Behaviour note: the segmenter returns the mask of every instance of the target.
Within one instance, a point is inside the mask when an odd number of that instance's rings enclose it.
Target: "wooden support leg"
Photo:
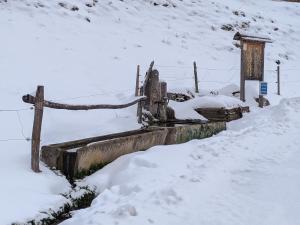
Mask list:
[[[40,172],[39,165],[39,160],[40,142],[41,132],[43,113],[44,91],[44,86],[38,86],[37,89],[36,93],[35,110],[33,127],[32,134],[32,139],[31,158],[31,167],[34,172]]]
[[[160,96],[161,98],[159,106],[159,118],[160,122],[166,122],[167,120],[167,83],[165,82],[160,82]]]
[[[259,107],[263,108],[263,96],[261,95],[259,95]]]

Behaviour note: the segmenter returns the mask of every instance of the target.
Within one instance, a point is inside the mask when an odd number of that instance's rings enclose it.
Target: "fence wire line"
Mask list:
[[[178,76],[161,76],[164,78],[169,80],[167,81],[177,81],[186,80],[190,80],[194,79],[194,76],[193,75],[189,76],[180,77],[180,75]],[[206,80],[201,80],[201,76],[200,75],[198,83],[224,83],[222,84],[230,83],[236,74],[234,73],[232,73],[230,77],[227,81],[218,81],[208,80],[204,81]],[[231,68],[226,71],[232,71],[236,69],[233,68]],[[177,74],[172,74],[174,75],[175,75]],[[171,74],[167,74],[170,75],[171,75]]]
[[[180,76],[181,75],[177,73],[178,76],[174,76],[176,73],[172,73],[172,71],[177,71],[175,70],[179,68],[184,69],[189,69],[193,70],[193,66],[184,66],[176,65],[178,66],[164,65],[155,65],[158,67],[167,69],[169,73],[161,73],[169,76],[163,77],[162,75],[163,79],[168,79],[168,81],[172,81],[189,80],[194,79],[193,75],[189,76],[180,77]],[[32,107],[27,107],[29,108],[11,109],[0,109],[0,112],[15,112],[17,116],[19,125],[20,127],[20,132],[23,138],[18,138],[0,139],[0,142],[13,141],[30,141],[31,139],[25,136],[23,123],[20,115],[19,112],[24,111],[31,110],[34,108]],[[119,93],[117,92],[113,92],[97,93],[89,95],[78,96],[74,97],[57,99],[54,99],[55,101],[70,100],[93,97],[97,96],[101,96],[114,94],[121,94],[122,92],[126,92],[133,91],[133,89],[128,89],[124,90],[119,90]],[[231,68],[213,68],[197,67],[197,70],[218,71],[237,71],[241,69],[235,68],[234,66]],[[199,83],[221,83],[223,84],[228,83],[232,80],[235,75],[233,73],[229,80],[227,81],[199,80]],[[295,71],[300,70],[300,68],[289,68],[285,69],[281,68],[280,69],[281,72],[288,71]],[[300,80],[288,81],[290,80],[283,80],[280,82],[285,83],[299,83],[300,81]],[[277,70],[275,69],[265,69],[265,71],[272,72],[277,72]],[[35,95],[35,91],[30,94]],[[141,80],[140,83],[144,83]]]
[[[134,91],[131,87],[131,89],[119,90],[119,92],[114,92],[96,93],[88,95],[78,96],[68,98],[52,99],[52,101],[58,101],[71,100],[85,98],[93,97],[97,96],[101,96],[115,94],[117,95],[122,93],[123,92],[127,92],[132,91],[134,94]]]
[[[21,133],[24,139],[29,140],[30,140],[30,138],[25,136],[27,135],[24,134],[24,128],[20,115],[18,111],[16,113],[18,118],[19,126],[20,124]]]
[[[16,113],[18,124],[19,122],[20,132],[23,138],[12,138],[4,139],[0,139],[0,142],[17,141],[28,141],[32,140],[28,137],[26,137],[24,130],[24,126],[19,112],[28,110],[32,110],[34,108],[32,107],[28,108],[18,109],[1,109],[0,112],[11,112]]]
[[[239,71],[240,69],[235,67],[235,66],[230,67],[232,68],[213,68],[201,67],[197,67],[197,70],[203,70],[220,71],[233,71],[231,70]],[[193,70],[193,66],[192,65],[190,66],[181,66],[177,65],[179,66],[163,65],[156,65],[157,67],[168,69],[169,67],[169,71],[171,69],[180,69],[178,68],[184,69],[188,69],[188,68],[192,70]],[[276,69],[265,69],[265,71],[276,71]]]
[[[32,107],[28,107],[28,108],[14,109],[0,109],[0,112],[17,112],[31,110],[34,108]]]
[[[0,139],[0,142],[4,142],[17,141],[27,141],[27,142],[31,140],[31,139],[16,138],[13,138],[9,139]]]
[[[18,123],[19,123],[20,128],[20,132],[23,138],[14,138],[0,139],[0,142],[19,141],[31,141],[31,138],[27,137],[26,136],[24,130],[24,126],[19,112],[23,111],[32,110],[35,108],[33,107],[27,107],[29,108],[11,109],[0,109],[0,112],[12,112],[16,113]],[[124,90],[119,90],[119,92],[115,92],[97,93],[89,95],[72,97],[71,98],[55,99],[55,101],[70,100],[76,99],[85,98],[96,96],[101,96],[113,94],[120,94],[126,92],[133,91],[133,89],[128,89]],[[35,92],[32,92],[31,95],[35,95]]]

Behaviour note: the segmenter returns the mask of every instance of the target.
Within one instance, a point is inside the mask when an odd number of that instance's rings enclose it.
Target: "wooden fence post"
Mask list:
[[[140,101],[137,106],[137,110],[138,122],[140,124],[142,124],[142,117],[143,105],[143,101]]]
[[[167,83],[165,82],[160,82],[160,97],[159,112],[159,118],[160,122],[166,122],[167,120],[167,100],[168,102],[167,93]]]
[[[264,107],[264,99],[262,95],[259,95],[258,102],[259,100],[259,107],[262,108]]]
[[[280,61],[279,60],[275,63],[277,63],[277,94],[280,95]]]
[[[197,68],[195,60],[193,64],[194,66],[194,72],[195,86],[195,92],[198,93],[199,93],[198,83]]]
[[[139,94],[139,84],[140,70],[140,65],[137,65],[136,81],[135,94],[135,96],[138,96]]]
[[[153,70],[148,72],[144,85],[144,94],[147,98],[145,101],[144,108],[151,113],[153,117],[157,116],[158,110],[158,106],[160,99],[160,95],[159,97],[160,92],[159,79],[159,73],[157,70]]]
[[[34,106],[35,106],[35,110],[33,126],[32,135],[31,157],[31,167],[34,172],[40,172],[39,165],[39,160],[40,142],[41,132],[43,113],[44,91],[44,86],[39,86],[37,87],[36,96],[36,100]]]

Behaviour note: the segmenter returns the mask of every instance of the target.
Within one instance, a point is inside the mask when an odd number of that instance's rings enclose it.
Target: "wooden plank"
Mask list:
[[[115,105],[106,104],[90,105],[75,105],[58,103],[50,101],[44,100],[43,101],[44,108],[45,107],[56,109],[73,110],[84,110],[103,109],[119,109],[128,107],[133,105],[137,103],[146,99],[146,97],[145,96],[141,96],[133,101],[125,104]],[[26,95],[22,98],[24,102],[31,104],[35,104],[35,103],[37,100],[37,98],[31,95]]]
[[[87,145],[93,142],[98,142],[107,140],[112,139],[139,134],[150,132],[152,130],[140,129],[136,129],[138,130],[134,130],[116,133],[93,137],[87,138],[71,141],[64,142],[50,145],[41,147],[43,150],[59,148],[63,150],[66,150],[74,148],[82,147]]]
[[[35,107],[34,122],[33,121],[32,137],[31,156],[31,167],[34,172],[40,172],[39,165],[39,161],[40,141],[41,132],[43,113],[44,91],[44,87],[42,86],[38,86],[37,88],[36,95],[34,103]]]

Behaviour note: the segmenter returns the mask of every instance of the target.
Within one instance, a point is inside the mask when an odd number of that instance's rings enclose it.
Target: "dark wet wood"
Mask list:
[[[44,87],[42,86],[38,86],[37,89],[36,93],[36,97],[31,96],[35,99],[34,103],[35,109],[33,127],[32,131],[31,150],[31,167],[34,172],[40,172],[39,166],[39,162],[40,142],[41,130],[42,124],[43,112],[44,92]]]
[[[195,87],[195,92],[198,93],[199,93],[198,81],[197,66],[195,61],[193,64],[194,69],[194,73]]]
[[[52,108],[55,109],[74,110],[84,110],[103,109],[119,109],[128,107],[133,105],[137,103],[146,99],[146,98],[147,97],[143,96],[141,97],[140,97],[131,102],[124,104],[114,105],[106,104],[86,105],[75,105],[58,103],[50,101],[44,100],[43,103],[44,107]],[[35,103],[37,100],[37,98],[31,95],[26,95],[22,98],[24,102],[31,104],[35,104]]]

